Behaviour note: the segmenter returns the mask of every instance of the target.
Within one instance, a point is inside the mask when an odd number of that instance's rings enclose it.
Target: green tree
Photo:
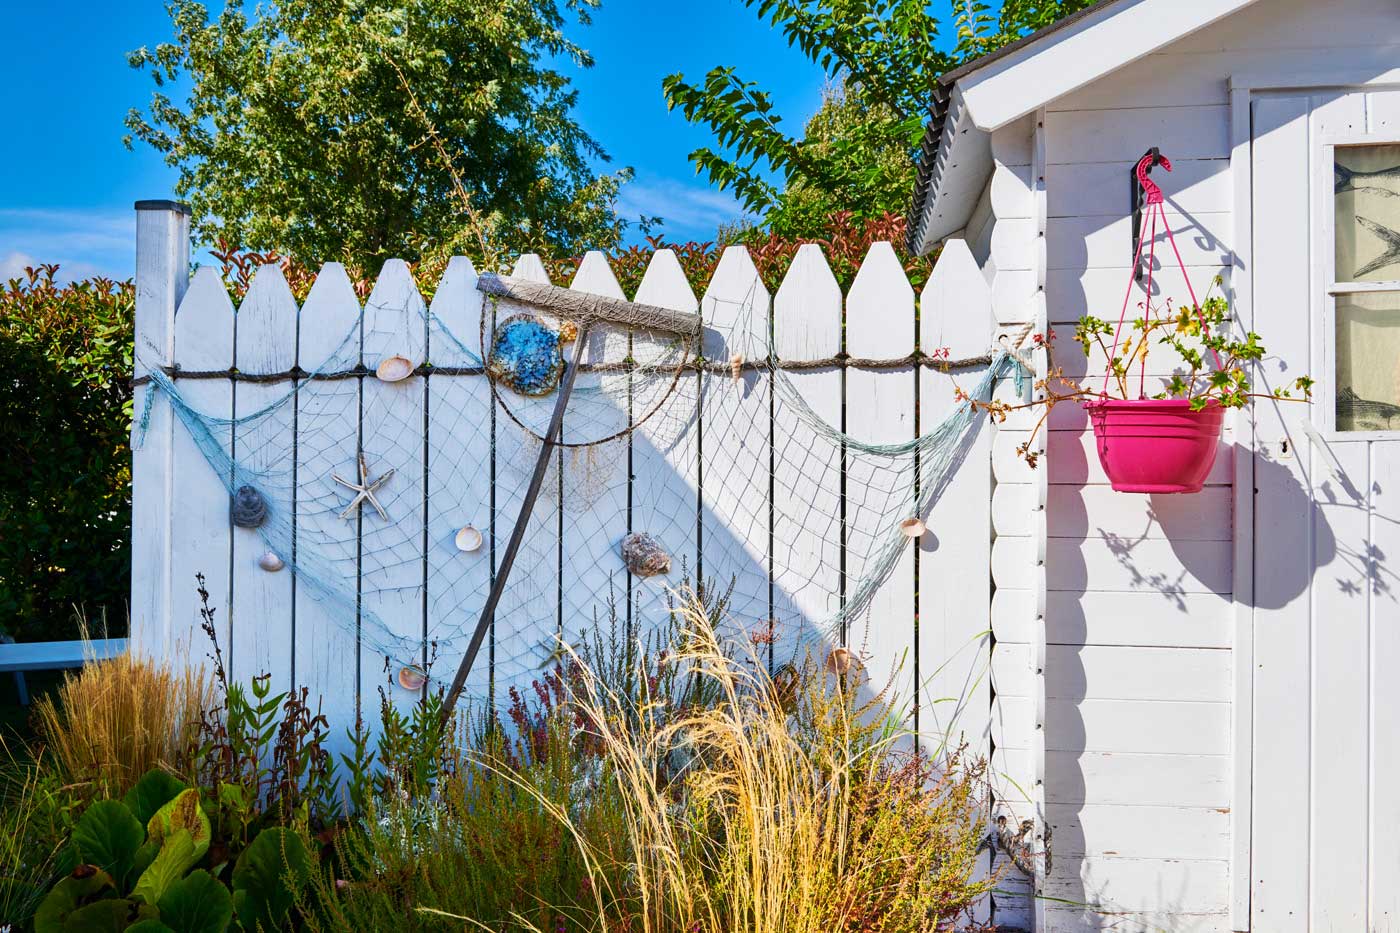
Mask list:
[[[747,209],[761,216],[769,230],[784,236],[813,235],[834,214],[845,213],[858,222],[906,211],[914,179],[915,159],[935,82],[941,74],[1084,7],[1094,0],[1006,0],[995,14],[980,0],[953,0],[950,9],[957,34],[955,43],[940,43],[940,24],[926,0],[744,0],[757,14],[835,80],[801,136],[788,135],[768,93],[727,66],[715,68],[696,84],[677,72],[662,82],[669,107],[711,130],[716,143],[690,153],[691,163],[721,189],[731,188]]]
[[[148,111],[129,112],[127,145],[137,138],[153,146],[180,172],[176,191],[193,205],[196,233],[205,242],[276,251],[310,264],[337,258],[371,270],[387,257],[439,252],[467,238],[474,255],[527,248],[571,252],[615,246],[624,228],[612,210],[618,188],[630,173],[599,174],[591,167],[608,156],[572,117],[576,94],[566,77],[545,62],[564,57],[585,68],[592,60],[564,31],[570,17],[585,25],[598,0],[292,0],[259,6],[250,17],[234,2],[214,18],[198,0],[170,0],[174,41],[129,53],[130,65],[151,75],[156,86]],[[170,96],[181,80],[190,88],[183,105]]]

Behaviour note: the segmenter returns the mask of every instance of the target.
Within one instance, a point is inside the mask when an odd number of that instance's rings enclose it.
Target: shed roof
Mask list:
[[[947,73],[935,85],[929,120],[919,154],[918,172],[908,227],[908,248],[922,255],[945,237],[965,227],[993,167],[990,142],[992,132],[1062,96],[1233,13],[1257,0],[1100,0],[1089,7]]]

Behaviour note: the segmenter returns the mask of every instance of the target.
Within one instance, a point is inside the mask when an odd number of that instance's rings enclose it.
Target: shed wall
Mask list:
[[[1033,788],[1036,706],[1043,703],[1045,816],[1054,833],[1045,895],[1089,907],[1042,900],[1043,927],[1050,930],[1113,929],[1229,930],[1244,927],[1247,914],[1231,913],[1233,631],[1233,437],[1228,431],[1205,493],[1194,496],[1132,496],[1111,492],[1093,450],[1091,433],[1078,406],[1059,406],[1049,424],[1045,520],[1037,520],[1037,476],[1015,454],[1032,424],[1013,415],[994,441],[993,656],[995,765],[1020,787]],[[995,133],[987,259],[997,321],[1013,333],[1035,314],[1039,281],[1056,348],[1055,363],[1074,376],[1092,376],[1073,337],[1073,322],[1086,311],[1116,321],[1131,274],[1129,168],[1152,145],[1174,162],[1171,174],[1158,171],[1178,244],[1198,292],[1219,271],[1230,281],[1233,227],[1228,84],[1232,73],[1393,66],[1399,52],[1393,0],[1317,4],[1301,0],[1266,0],[1051,104],[1040,128],[1024,121]],[[1043,552],[1046,584],[1043,700],[1037,700],[1037,577]],[[1043,148],[1044,219],[1035,218],[1031,169],[1037,131]],[[1161,297],[1187,297],[1173,262],[1167,263]],[[1163,358],[1148,378],[1171,369]]]

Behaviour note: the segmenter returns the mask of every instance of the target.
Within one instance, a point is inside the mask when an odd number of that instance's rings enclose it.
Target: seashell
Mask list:
[[[284,568],[285,563],[281,557],[274,552],[269,550],[262,555],[258,561],[259,566],[265,571],[270,572],[277,572]]]
[[[413,374],[416,368],[415,364],[404,356],[394,355],[383,359],[376,368],[376,377],[381,381],[390,383],[400,381]]]
[[[620,549],[622,560],[632,574],[641,577],[648,577],[667,574],[671,571],[671,558],[658,541],[646,533],[634,532],[624,537],[621,542]]]
[[[235,492],[231,502],[231,521],[236,526],[246,528],[257,528],[266,520],[267,511],[266,503],[260,492],[252,486],[244,485]]]
[[[458,550],[464,552],[473,552],[479,549],[483,542],[483,537],[480,531],[468,524],[460,529],[455,535],[455,544]]]
[[[400,686],[405,690],[414,691],[421,689],[428,679],[428,674],[418,666],[408,665],[400,669],[397,679]]]
[[[742,371],[745,360],[742,354],[736,353],[730,357],[730,367],[733,380],[738,383],[742,378]]]
[[[914,517],[903,520],[900,524],[900,529],[903,535],[911,539],[915,539],[920,537],[926,532],[926,525],[921,519]]]
[[[825,670],[829,673],[844,677],[854,673],[860,674],[864,669],[864,665],[856,655],[847,648],[843,647],[836,647],[829,652],[825,661]]]

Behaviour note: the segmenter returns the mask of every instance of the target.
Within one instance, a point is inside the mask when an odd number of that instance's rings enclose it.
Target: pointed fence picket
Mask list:
[[[137,454],[137,533],[164,542],[160,554],[138,540],[133,571],[134,625],[157,651],[174,652],[182,642],[202,654],[192,575],[205,573],[235,680],[271,672],[277,689],[305,684],[341,735],[361,715],[372,723],[380,689],[401,708],[417,695],[397,685],[403,666],[433,662],[429,690],[455,670],[517,516],[540,445],[505,413],[480,365],[495,326],[526,307],[482,299],[473,264],[460,257],[448,265],[428,313],[407,264],[386,262],[363,310],[341,265],[325,265],[299,311],[278,267],[261,268],[236,312],[216,271],[200,269],[174,316],[169,362],[184,401],[209,416],[247,415],[295,392],[288,416],[262,428],[242,423],[232,440],[241,469],[286,477],[295,490],[288,570],[270,573],[257,565],[268,546],[257,531],[231,527],[227,485],[180,426],[163,436],[158,407]],[[538,676],[559,631],[574,645],[608,609],[598,594],[615,593],[619,620],[640,633],[665,622],[668,599],[682,572],[735,587],[730,614],[746,634],[774,630],[773,664],[793,657],[785,648],[821,644],[816,628],[840,609],[857,567],[882,542],[871,512],[875,465],[818,441],[818,431],[779,400],[793,386],[820,420],[867,442],[908,442],[953,409],[953,385],[975,383],[976,369],[950,376],[913,363],[847,364],[842,356],[901,361],[919,347],[948,347],[953,357],[985,354],[992,331],[991,299],[967,248],[953,243],[924,291],[918,343],[915,293],[890,245],[874,246],[845,298],[818,246],[803,246],[771,300],[747,251],[730,247],[698,302],[674,252],[660,249],[652,258],[633,300],[703,315],[705,367],[683,369],[658,418],[642,424],[629,404],[595,411],[592,424],[565,423],[564,440],[637,427],[582,471],[567,450],[556,455],[493,629],[466,685],[470,696],[496,698]],[[869,608],[844,634],[850,647],[863,651],[873,691],[895,681],[891,702],[910,713],[931,748],[964,733],[977,753],[988,752],[992,431],[974,431],[957,454],[960,465],[937,496],[925,538],[910,544]],[[616,553],[628,531],[652,533],[674,558],[672,575],[647,579],[630,577]],[[361,452],[371,477],[397,470],[378,495],[390,517],[387,523],[369,506],[343,520],[338,510],[354,496],[330,477],[358,478]],[[350,583],[337,596],[291,570],[311,545],[334,552]],[[614,298],[626,297],[601,254],[586,256],[569,287]],[[405,379],[385,383],[371,374],[389,356],[403,356],[417,369]],[[552,398],[507,401],[529,423],[544,423]],[[482,533],[483,545],[472,558],[457,550],[456,533],[468,524]],[[547,283],[539,257],[519,259],[512,274]],[[762,364],[770,332],[779,365],[829,361],[770,373]],[[142,316],[140,340],[158,343],[160,324]],[[334,391],[308,389],[324,370],[335,370]],[[569,484],[580,471],[588,474],[587,496]],[[547,607],[524,622],[524,606]],[[195,371],[228,376],[180,378]]]

